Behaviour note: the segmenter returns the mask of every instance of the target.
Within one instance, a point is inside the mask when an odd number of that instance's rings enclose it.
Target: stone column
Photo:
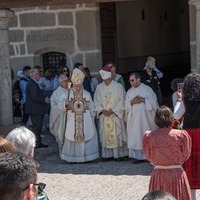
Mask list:
[[[0,125],[6,125],[4,126],[11,125],[13,122],[12,99],[12,93],[11,86],[12,88],[11,79],[10,56],[9,51],[8,27],[9,20],[14,16],[14,12],[8,9],[0,9]]]
[[[189,2],[190,28],[190,46],[191,64],[191,72],[199,72],[200,74],[200,0],[190,0]]]

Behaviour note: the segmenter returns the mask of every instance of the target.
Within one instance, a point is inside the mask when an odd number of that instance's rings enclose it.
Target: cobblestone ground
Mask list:
[[[45,191],[48,195],[50,200],[120,200],[141,200],[144,195],[148,190],[148,186],[151,170],[152,172],[152,166],[148,163],[144,163],[133,165],[130,160],[120,162],[114,161],[103,162],[99,159],[97,162],[80,164],[69,164],[58,157],[58,151],[57,144],[53,136],[49,133],[45,132],[43,139],[45,144],[49,144],[49,148],[43,149],[36,149],[35,154],[35,159],[40,163],[39,174],[39,181],[47,184]],[[198,193],[198,199],[200,199],[200,193]]]
[[[40,163],[39,174],[39,181],[47,184],[45,191],[46,191],[50,199],[51,200],[81,200],[85,199],[90,200],[103,200],[117,200],[126,199],[137,200],[141,199],[148,190],[148,184],[152,167],[149,163],[145,163],[134,165],[129,161],[119,161],[121,162],[113,161],[103,162],[100,160],[92,163],[76,164],[69,164],[58,157],[58,151],[57,144],[53,136],[49,133],[45,131],[44,143],[49,144],[49,148],[41,149],[36,149],[35,154],[35,159]]]

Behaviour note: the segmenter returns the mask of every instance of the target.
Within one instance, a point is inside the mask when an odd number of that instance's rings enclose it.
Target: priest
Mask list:
[[[59,100],[59,109],[66,111],[67,116],[66,125],[64,145],[63,146],[61,155],[61,159],[65,160],[70,163],[78,163],[91,161],[97,159],[99,156],[98,143],[97,134],[94,122],[94,119],[96,114],[94,109],[94,105],[90,93],[83,89],[83,81],[85,76],[83,72],[77,68],[73,70],[71,79],[73,86],[69,91],[68,95],[62,94]]]
[[[63,74],[62,73],[59,77],[59,81],[60,85],[53,93],[51,96],[50,100],[51,104],[50,114],[49,125],[49,129],[51,133],[55,136],[57,143],[58,141],[59,151],[59,155],[61,155],[62,148],[64,141],[65,124],[66,118],[66,113],[64,109],[64,111],[59,109],[58,105],[59,103],[59,99],[62,94],[64,94],[64,96],[67,96],[68,94],[68,85],[69,81],[67,76]]]
[[[99,130],[100,140],[102,148],[102,158],[107,160],[108,159],[119,159],[128,155],[126,135],[124,118],[125,116],[124,99],[125,101],[125,91],[122,84],[116,82],[116,81],[112,80],[112,76],[110,67],[106,65],[100,70],[100,74],[103,80],[103,82],[98,85],[95,92],[94,96],[95,108],[97,112],[97,117],[99,120]]]
[[[130,74],[129,81],[131,85],[131,88],[127,91],[125,104],[126,110],[127,126],[128,146],[129,152],[129,156],[130,158],[134,158],[133,163],[136,164],[143,162],[146,158],[143,152],[143,148],[142,144],[143,138],[145,131],[149,130],[153,130],[157,128],[157,127],[154,121],[155,112],[158,107],[157,99],[155,94],[152,89],[148,86],[142,83],[141,82],[141,77],[139,73],[135,72],[134,72]]]

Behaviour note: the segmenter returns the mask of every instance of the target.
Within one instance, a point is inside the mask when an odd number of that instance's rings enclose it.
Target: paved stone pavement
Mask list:
[[[58,157],[58,151],[57,144],[53,136],[48,132],[44,132],[44,143],[49,144],[49,148],[45,149],[35,149],[35,159],[40,163],[39,174],[39,181],[47,184],[45,191],[47,192],[50,200],[103,200],[141,200],[144,195],[148,190],[148,184],[152,167],[149,163],[145,163],[134,165],[130,161],[116,162],[115,161],[90,163],[80,164],[69,164]],[[6,136],[16,125],[11,126],[0,127],[0,132],[2,136]],[[200,190],[197,193],[197,200],[200,200]]]
[[[35,149],[35,159],[40,163],[39,174],[39,181],[47,184],[45,190],[48,195],[50,200],[94,200],[92,199],[99,200],[103,199],[106,200],[119,200],[123,199],[140,200],[148,190],[148,184],[152,167],[149,163],[142,163],[137,165],[133,165],[130,160],[120,162],[114,161],[102,162],[100,159],[96,162],[91,163],[75,164],[70,164],[62,160],[58,156],[58,151],[57,144],[53,136],[49,133],[45,132],[44,138],[44,143],[49,144],[49,148],[39,149]]]
[[[57,144],[53,136],[49,132],[45,132],[43,139],[45,144],[49,144],[49,148],[41,149],[36,149],[35,154],[35,159],[40,163],[39,174],[39,181],[47,184],[45,191],[47,192],[50,200],[120,200],[141,200],[143,196],[147,193],[150,174],[153,168],[149,163],[143,163],[135,165],[128,160],[119,162],[115,161],[102,162],[101,160],[92,163],[74,164],[70,164],[61,160],[58,156],[58,151]],[[198,199],[200,199],[200,192],[198,192]]]

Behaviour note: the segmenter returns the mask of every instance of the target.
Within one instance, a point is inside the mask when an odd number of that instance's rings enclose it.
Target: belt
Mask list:
[[[174,165],[164,166],[158,165],[153,168],[158,169],[170,169],[179,168],[183,169],[182,166],[183,165]]]

